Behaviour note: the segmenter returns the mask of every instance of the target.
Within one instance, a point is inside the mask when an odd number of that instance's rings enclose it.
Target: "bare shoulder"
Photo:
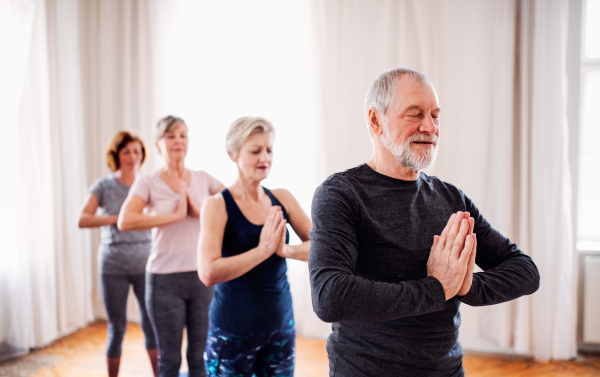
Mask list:
[[[294,197],[287,189],[282,188],[279,188],[271,190],[271,192],[284,207],[289,213],[290,208],[293,206],[296,201]]]
[[[226,210],[225,202],[223,197],[221,193],[220,192],[216,194],[208,197],[203,201],[202,207],[206,207],[208,209],[212,211]]]
[[[223,197],[221,193],[216,194],[211,196],[205,199],[202,204],[202,213],[214,219],[223,219],[221,218],[227,219],[227,214],[225,202]]]

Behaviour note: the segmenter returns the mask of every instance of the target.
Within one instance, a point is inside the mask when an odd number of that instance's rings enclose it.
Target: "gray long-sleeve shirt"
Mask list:
[[[311,281],[313,309],[322,320],[335,323],[327,345],[330,362],[330,376],[460,376],[464,374],[462,363],[462,348],[458,340],[460,302],[475,306],[498,304],[534,292],[539,288],[539,273],[533,261],[487,222],[470,199],[454,186],[422,173],[416,181],[403,181],[383,175],[364,164],[331,176],[315,191],[312,207],[313,228],[310,233],[311,245],[308,261]],[[468,211],[474,219],[478,245],[476,263],[485,272],[475,273],[471,289],[467,295],[446,300],[441,283],[433,277],[427,277],[426,264],[435,235],[440,235],[450,216],[457,211]]]

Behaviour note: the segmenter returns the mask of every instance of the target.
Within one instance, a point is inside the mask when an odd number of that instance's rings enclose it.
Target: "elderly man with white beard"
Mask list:
[[[373,158],[365,164],[331,176],[315,191],[312,207],[313,228],[310,233],[309,265],[313,308],[322,320],[334,323],[327,345],[331,376],[464,376],[462,348],[458,340],[461,302],[473,306],[494,305],[535,292],[539,286],[539,273],[533,261],[487,222],[472,201],[457,187],[420,172],[434,163],[438,147],[440,130],[440,107],[433,83],[421,73],[406,68],[384,72],[372,85],[365,100],[365,115],[374,145]],[[474,273],[475,263],[484,271]]]

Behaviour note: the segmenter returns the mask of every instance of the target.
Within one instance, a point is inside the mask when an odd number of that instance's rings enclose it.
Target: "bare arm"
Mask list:
[[[227,217],[227,213],[223,199],[221,195],[205,199],[202,207],[200,220],[201,224],[201,230],[198,248],[198,274],[201,280],[205,285],[210,286],[238,278],[252,269],[283,247],[282,237],[285,233],[286,222],[283,218],[281,207],[275,206],[271,208],[261,232],[259,246],[235,256],[222,257],[222,243]]]
[[[98,199],[95,194],[89,193],[86,198],[86,200],[81,213],[78,224],[79,228],[93,228],[102,226],[106,225],[117,224],[118,215],[104,216],[96,216],[96,212],[99,205]]]
[[[309,216],[304,211],[293,195],[288,191],[284,189],[277,189],[271,191],[285,207],[288,214],[291,227],[303,242],[298,245],[293,245],[285,244],[281,253],[278,253],[279,257],[296,259],[304,261],[307,261],[310,247],[309,231],[312,229],[312,222]]]
[[[149,215],[142,213],[147,204],[145,200],[139,196],[134,194],[128,197],[121,208],[118,221],[118,226],[121,231],[135,231],[148,230],[152,228],[171,224],[183,220],[187,215],[188,207],[188,203],[186,198],[187,194],[187,189],[184,182],[180,189],[180,199],[175,212],[168,215]]]
[[[278,253],[279,256],[283,258],[288,258],[295,259],[303,261],[307,261],[310,247],[310,240],[307,240],[298,245],[294,245],[284,244],[284,246],[281,253]]]

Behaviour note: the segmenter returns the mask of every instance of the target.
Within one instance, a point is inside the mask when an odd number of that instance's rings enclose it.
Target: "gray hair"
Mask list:
[[[261,132],[270,133],[275,133],[275,130],[271,122],[261,117],[242,117],[233,122],[227,131],[225,145],[227,152],[236,157],[243,144],[250,135]]]
[[[166,133],[170,132],[176,128],[180,123],[185,123],[183,119],[175,116],[170,115],[165,117],[158,121],[156,130],[155,131],[155,138],[158,142]]]
[[[381,116],[386,117],[387,110],[394,102],[397,85],[402,76],[407,75],[415,81],[423,85],[428,85],[433,87],[433,83],[423,74],[414,70],[406,68],[397,68],[383,73],[373,82],[367,93],[365,100],[365,109],[364,109],[367,126],[370,136],[372,133],[368,112],[370,108],[375,108]]]

